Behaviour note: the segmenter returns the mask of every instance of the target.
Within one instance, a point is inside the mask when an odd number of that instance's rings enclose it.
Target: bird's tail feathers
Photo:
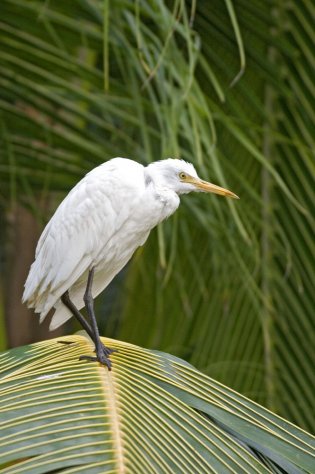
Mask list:
[[[22,301],[27,302],[27,306],[34,309],[36,313],[40,313],[40,323],[44,320],[49,311],[53,308],[61,305],[60,297],[73,283],[70,278],[63,280],[57,285],[52,281],[52,277],[49,273],[41,279],[37,276],[41,274],[40,269],[40,258],[38,258],[32,265],[26,281]],[[80,265],[85,265],[85,262],[80,262]],[[59,323],[57,327],[63,323]],[[69,319],[70,315],[65,320]],[[82,308],[82,302],[80,302]],[[83,295],[81,299],[83,300]],[[68,315],[68,310],[66,312]]]
[[[24,290],[22,298],[23,303],[27,302],[28,308],[35,308],[37,313],[42,311],[38,306],[40,300],[43,299],[43,295],[48,295],[51,288],[52,281],[49,273],[43,277],[39,277],[43,273],[40,271],[42,263],[41,259],[37,259],[32,264],[27,278],[24,286]]]
[[[38,279],[39,272],[37,272],[37,263],[35,260],[31,266],[31,267],[25,283],[24,286],[24,290],[22,298],[22,303],[28,302],[28,307],[32,307],[33,301],[33,300],[37,298],[35,296],[38,292],[38,285],[40,284],[39,277]]]
[[[59,298],[54,304],[55,309],[56,309],[51,321],[49,329],[54,330],[63,324],[72,317],[72,314],[66,306],[62,302]],[[77,308],[79,311],[84,305],[83,297],[86,287],[86,279],[88,278],[83,278],[83,280],[77,284],[72,287],[69,291],[69,295],[72,302]],[[93,284],[93,298],[97,297],[98,295],[104,288],[110,282],[105,280],[104,274],[100,273],[96,275]]]
[[[54,304],[55,312],[51,320],[49,328],[51,330],[55,330],[73,316],[73,315],[70,311],[63,303],[59,298]],[[76,307],[79,310],[84,306],[83,297],[85,290],[85,282],[83,282],[74,287],[69,290],[69,295],[72,302]],[[96,296],[93,290],[93,296]]]
[[[56,329],[60,326],[62,325],[73,316],[69,309],[59,301],[55,306],[56,309],[54,315],[53,315],[50,323],[49,330],[52,331]],[[42,321],[42,316],[40,316],[40,321]],[[44,315],[43,320],[45,317]]]

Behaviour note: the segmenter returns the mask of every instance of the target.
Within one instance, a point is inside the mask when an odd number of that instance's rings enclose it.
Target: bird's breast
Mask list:
[[[115,229],[112,233],[112,237],[108,239],[104,239],[104,246],[99,246],[99,251],[95,256],[93,264],[99,268],[110,266],[120,267],[130,259],[137,248],[143,245],[147,239],[151,230],[161,222],[175,212],[179,204],[179,199],[176,193],[170,192],[166,192],[160,193],[156,192],[152,193],[143,193],[127,200],[117,213],[115,213]],[[103,219],[104,224],[103,235],[108,231],[106,224],[106,219]],[[98,237],[101,232],[97,232]]]
[[[147,193],[144,193],[142,200],[141,212],[142,216],[141,217],[148,225],[152,229],[161,222],[171,216],[175,212],[179,205],[180,200],[177,194],[173,191],[162,188],[157,187],[153,188],[150,188]]]

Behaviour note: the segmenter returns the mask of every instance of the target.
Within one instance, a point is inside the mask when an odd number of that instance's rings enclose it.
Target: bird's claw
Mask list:
[[[118,350],[116,349],[109,348],[104,345],[102,345],[103,351],[106,357],[107,357],[111,354],[115,352],[118,352]]]
[[[85,360],[94,362],[98,362],[105,366],[107,366],[108,370],[111,370],[112,366],[110,359],[104,356],[104,354],[99,355],[101,356],[91,356],[83,355],[79,357],[79,360]]]
[[[91,361],[98,362],[105,366],[107,366],[108,370],[111,370],[112,366],[112,364],[109,358],[110,354],[114,353],[112,352],[118,352],[116,351],[118,350],[109,348],[102,344],[101,351],[99,351],[95,350],[96,354],[96,356],[91,356],[83,355],[79,357],[79,360],[86,360]]]

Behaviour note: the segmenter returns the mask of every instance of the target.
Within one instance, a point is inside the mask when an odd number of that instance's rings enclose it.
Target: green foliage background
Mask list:
[[[144,248],[139,251],[128,268],[111,315],[104,324],[106,334],[148,347],[164,350],[184,358],[212,377],[256,400],[308,430],[315,430],[310,414],[314,389],[313,375],[314,277],[313,227],[314,179],[314,82],[311,75],[315,60],[311,1],[289,2],[278,0],[189,2],[84,0],[70,2],[3,0],[1,7],[0,34],[0,197],[4,209],[18,200],[38,213],[37,203],[53,191],[65,192],[90,168],[114,156],[127,156],[144,163],[170,156],[179,156],[194,163],[201,177],[229,188],[242,198],[237,202],[202,195],[185,197],[180,211],[154,233]]]

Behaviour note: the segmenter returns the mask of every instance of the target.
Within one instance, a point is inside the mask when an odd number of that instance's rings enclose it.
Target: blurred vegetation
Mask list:
[[[6,235],[14,231],[16,209],[22,205],[43,225],[65,192],[92,167],[114,156],[127,156],[143,163],[169,156],[178,157],[193,162],[203,178],[229,188],[242,198],[238,203],[204,195],[184,197],[182,206],[175,216],[154,232],[113,287],[104,294],[102,333],[144,346],[167,351],[184,358],[209,375],[263,404],[306,429],[315,431],[311,413],[314,389],[313,365],[314,289],[313,213],[314,209],[314,86],[312,75],[315,58],[311,3],[275,0],[190,2],[84,0],[70,2],[3,0],[1,7],[0,34],[0,200]],[[1,278],[18,278],[13,270],[23,251],[34,224],[26,233],[21,230],[20,254],[9,248],[11,239],[7,239],[1,257],[6,266]],[[11,332],[20,330],[19,315],[14,310],[15,326],[8,329],[8,341],[12,340]],[[13,290],[5,292],[7,300],[20,300],[20,294]]]

